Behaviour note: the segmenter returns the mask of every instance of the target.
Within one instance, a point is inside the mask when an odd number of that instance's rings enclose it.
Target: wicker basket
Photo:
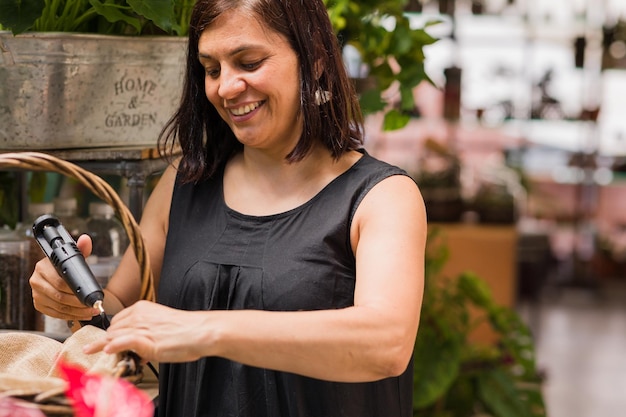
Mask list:
[[[0,169],[12,169],[55,172],[77,180],[85,186],[95,195],[113,207],[127,234],[141,271],[141,298],[146,300],[155,301],[154,283],[149,261],[149,257],[139,227],[132,214],[111,186],[98,176],[76,165],[45,153],[31,152],[19,152],[17,153],[0,153]],[[70,406],[64,399],[64,392],[56,390],[59,392],[42,392],[37,395],[30,397],[31,406],[38,408],[48,416],[66,416],[71,410]],[[122,358],[113,376],[126,379],[132,382],[141,377],[141,367],[136,358],[129,354]],[[0,392],[0,398],[7,395]]]
[[[0,154],[0,168],[16,168],[26,170],[55,172],[77,180],[85,186],[95,195],[113,207],[122,223],[140,267],[142,287],[141,292],[141,298],[147,300],[154,301],[155,297],[153,277],[151,272],[148,253],[145,247],[139,227],[132,214],[118,195],[106,181],[89,171],[74,164],[48,154],[35,152],[19,152],[17,153],[6,153]]]

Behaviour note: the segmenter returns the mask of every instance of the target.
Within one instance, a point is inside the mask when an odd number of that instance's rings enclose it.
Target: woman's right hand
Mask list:
[[[51,317],[67,320],[91,320],[93,316],[99,314],[98,310],[91,307],[84,306],[56,270],[48,258],[46,256],[36,264],[34,272],[29,281],[31,287],[34,307],[40,312]],[[91,254],[92,244],[90,237],[86,235],[82,235],[77,241],[77,245],[85,257]]]

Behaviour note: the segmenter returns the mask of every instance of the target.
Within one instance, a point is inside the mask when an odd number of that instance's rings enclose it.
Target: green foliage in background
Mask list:
[[[407,124],[415,107],[413,89],[423,81],[432,82],[426,73],[424,65],[425,57],[423,47],[436,43],[436,39],[426,32],[427,27],[438,22],[427,23],[424,28],[412,28],[409,19],[404,11],[409,0],[362,0],[358,1],[340,0],[324,0],[334,28],[341,42],[354,46],[361,54],[363,62],[367,64],[369,72],[368,77],[373,80],[364,91],[360,92],[360,103],[365,114],[385,111],[383,130],[391,130],[403,127]],[[390,109],[383,93],[392,86],[399,89],[400,101],[397,108]]]
[[[18,34],[26,31],[49,32],[74,32],[125,35],[187,35],[189,16],[195,0],[0,0],[0,24]]]
[[[535,360],[534,341],[529,329],[513,309],[497,305],[488,286],[481,278],[468,271],[454,278],[441,276],[441,270],[448,258],[448,250],[435,228],[429,236],[426,259],[425,290],[420,326],[415,346],[414,365],[414,417],[466,417],[475,416],[512,417],[545,417],[546,413],[541,386],[541,377],[537,370]],[[481,323],[486,321],[497,336],[499,342],[492,346],[471,342],[467,336]]]

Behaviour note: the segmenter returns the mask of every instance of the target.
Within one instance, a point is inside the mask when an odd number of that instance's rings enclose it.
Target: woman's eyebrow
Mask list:
[[[253,44],[245,44],[240,46],[239,46],[228,53],[228,56],[234,56],[242,52],[253,49],[260,49],[261,47],[257,45]],[[214,59],[212,55],[210,54],[199,52],[198,56],[200,57],[198,58],[210,59]]]

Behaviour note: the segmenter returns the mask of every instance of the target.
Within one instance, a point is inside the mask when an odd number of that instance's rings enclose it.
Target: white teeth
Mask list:
[[[251,112],[260,106],[260,102],[257,102],[257,103],[246,105],[239,108],[233,109],[231,111],[234,115],[239,116],[241,116]]]

